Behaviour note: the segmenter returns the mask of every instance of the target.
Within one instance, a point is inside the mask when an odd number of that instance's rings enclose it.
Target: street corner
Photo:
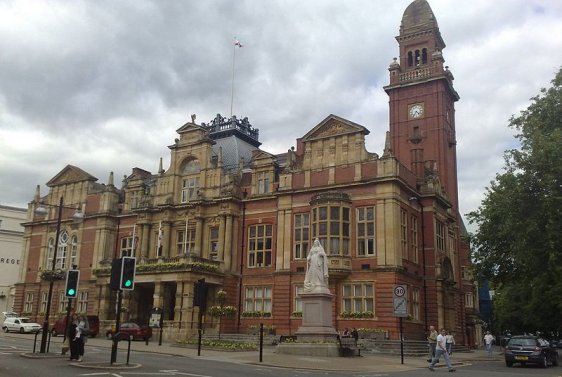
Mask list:
[[[114,370],[124,370],[141,368],[143,364],[135,363],[121,363],[99,362],[84,362],[72,361],[69,365],[80,368],[91,369]]]

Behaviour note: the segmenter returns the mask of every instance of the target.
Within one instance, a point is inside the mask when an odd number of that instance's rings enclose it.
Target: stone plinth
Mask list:
[[[300,295],[303,311],[302,324],[295,334],[297,337],[297,343],[280,343],[277,348],[279,353],[286,354],[313,356],[338,356],[339,352],[337,341],[337,333],[332,324],[332,307],[333,295],[330,293],[304,293]]]
[[[330,293],[304,293],[300,295],[303,309],[302,312],[303,314],[301,327],[297,330],[296,334],[299,340],[324,340],[331,339],[335,340],[337,333],[332,324],[332,307],[333,295]]]

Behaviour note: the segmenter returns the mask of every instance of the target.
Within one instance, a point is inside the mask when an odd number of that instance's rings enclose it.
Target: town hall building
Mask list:
[[[475,289],[470,272],[469,248],[458,204],[455,107],[459,97],[443,55],[445,46],[435,16],[426,0],[414,0],[404,12],[397,38],[400,57],[389,64],[389,84],[383,88],[389,96],[390,125],[387,134],[376,136],[386,140],[384,150],[377,153],[366,150],[365,141],[371,132],[365,126],[329,113],[303,135],[296,135],[295,147],[276,155],[260,148],[259,131],[245,118],[218,116],[204,124],[195,117],[177,129],[177,138],[169,145],[170,165],[154,173],[135,167],[118,188],[111,172],[106,184],[76,166],[67,165],[47,183],[49,190],[44,196],[38,190],[29,207],[24,237],[23,281],[16,285],[14,309],[42,322],[46,310],[52,266],[65,271],[75,265],[80,271],[80,286],[72,310],[99,316],[103,326],[115,321],[116,292],[110,289],[111,260],[128,255],[138,258],[134,290],[123,292],[123,319],[147,324],[152,308],[162,308],[166,339],[184,339],[197,333],[198,306],[193,306],[194,284],[203,278],[208,286],[207,307],[230,307],[220,321],[221,332],[248,332],[262,322],[279,335],[293,335],[302,323],[302,293],[308,252],[317,237],[327,254],[334,329],[353,327],[385,332],[392,339],[399,338],[399,319],[395,313],[393,288],[397,285],[406,286],[406,316],[402,319],[405,338],[423,340],[429,325],[455,331],[457,344],[473,345],[479,336]],[[65,314],[67,301],[63,293],[64,281],[56,280],[51,305],[51,322]],[[206,331],[218,331],[219,320],[207,313],[204,317]],[[57,243],[57,219],[61,219]],[[76,210],[83,216],[72,217]]]

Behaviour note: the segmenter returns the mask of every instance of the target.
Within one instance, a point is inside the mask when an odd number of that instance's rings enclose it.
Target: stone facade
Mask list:
[[[22,238],[24,229],[21,224],[25,221],[27,212],[25,208],[20,208],[8,206],[0,205],[0,312],[8,311],[12,311],[15,293],[15,284],[21,280],[21,270],[23,262],[22,253]]]
[[[58,254],[63,270],[75,261],[82,273],[76,310],[98,315],[107,326],[115,317],[115,293],[109,289],[111,259],[125,255],[138,257],[135,291],[124,292],[125,319],[146,323],[152,307],[163,308],[165,336],[174,340],[195,334],[199,308],[193,306],[193,284],[203,278],[208,285],[208,305],[224,305],[236,307],[236,316],[221,319],[222,332],[247,332],[262,323],[280,335],[293,335],[302,324],[302,289],[306,267],[306,256],[314,238],[319,238],[328,256],[333,328],[355,327],[383,331],[396,340],[399,335],[399,319],[394,316],[393,287],[397,284],[407,285],[408,315],[403,324],[406,339],[424,339],[429,324],[455,331],[457,343],[468,343],[476,311],[467,311],[464,297],[475,292],[469,276],[463,272],[469,267],[468,245],[461,240],[463,227],[458,207],[454,105],[459,98],[452,86],[452,75],[444,65],[441,50],[444,46],[433,13],[425,0],[416,0],[405,11],[399,36],[400,60],[390,64],[390,84],[385,88],[390,98],[390,126],[384,150],[381,156],[367,151],[364,143],[369,129],[335,115],[329,115],[296,141],[296,146],[277,156],[259,148],[258,131],[245,119],[217,117],[210,122],[198,124],[195,117],[177,130],[178,137],[170,147],[170,166],[154,174],[135,167],[118,190],[111,174],[106,185],[75,166],[68,165],[48,183],[49,191],[44,197],[38,193],[29,206],[29,219],[25,227],[25,273],[17,291],[15,305],[20,311],[25,305],[39,321],[46,304],[44,297],[49,284],[41,279],[41,272],[50,266],[57,217],[56,210],[42,217],[34,211],[44,202],[55,206],[62,196],[66,207],[77,207],[86,215],[80,224],[71,219],[71,208],[63,212],[62,227],[67,239]],[[56,282],[51,312],[58,313],[65,303],[61,302],[62,282]],[[205,316],[206,331],[216,331],[219,322],[215,317]],[[218,300],[219,289],[226,292],[224,299]]]

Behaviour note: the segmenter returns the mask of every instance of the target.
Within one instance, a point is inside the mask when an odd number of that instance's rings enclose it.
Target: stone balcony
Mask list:
[[[351,272],[351,257],[349,256],[333,255],[329,255],[328,258],[329,263],[328,267],[330,279],[331,278],[339,279],[348,276]]]

